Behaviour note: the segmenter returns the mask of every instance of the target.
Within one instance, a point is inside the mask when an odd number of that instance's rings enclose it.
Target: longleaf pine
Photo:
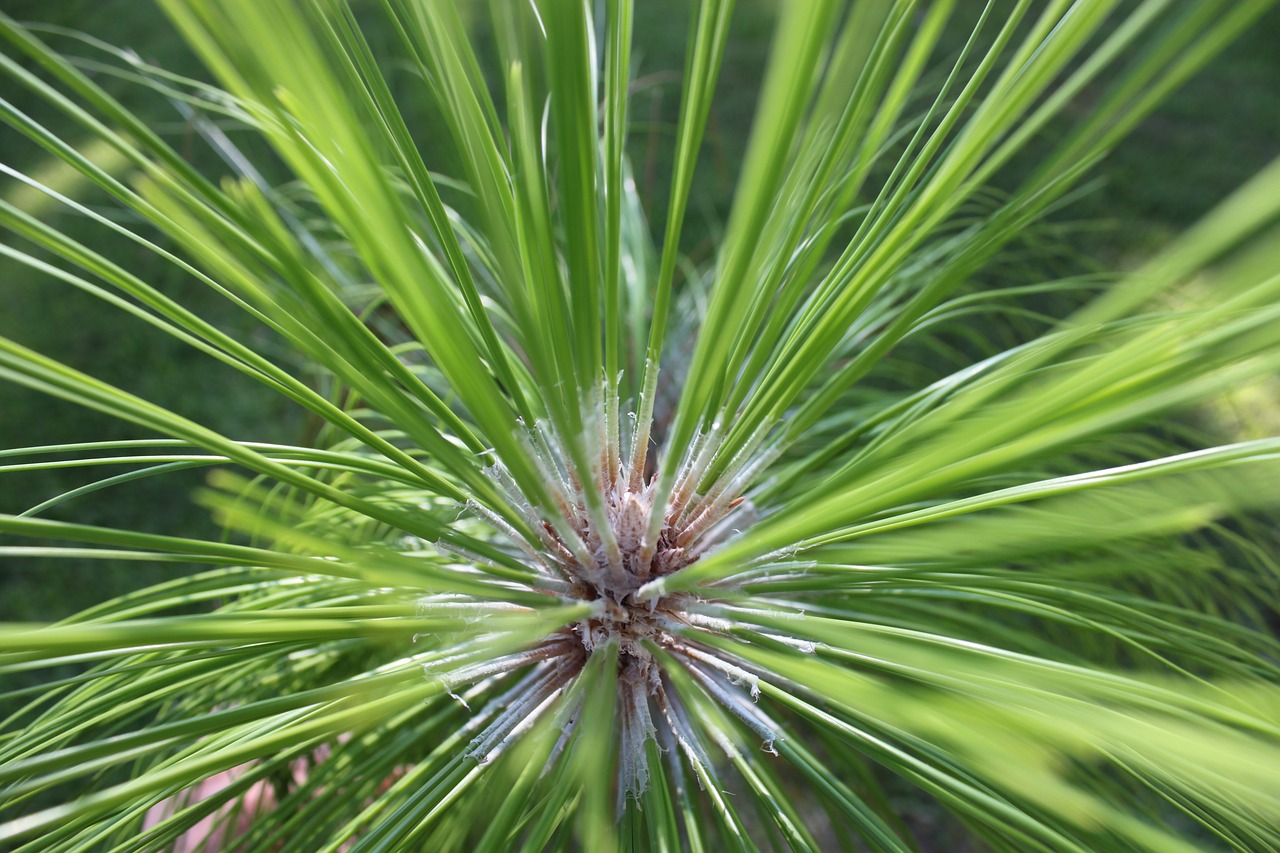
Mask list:
[[[1280,160],[1128,272],[1060,271],[1074,232],[1053,225],[1115,146],[1171,93],[1268,11],[1268,0],[993,0],[966,18],[951,0],[781,1],[728,214],[712,229],[694,210],[735,2],[690,2],[677,122],[657,139],[660,192],[634,172],[644,44],[635,33],[636,0],[157,0],[203,70],[169,68],[99,39],[0,19],[3,122],[80,188],[66,193],[37,170],[3,165],[1,265],[98,299],[128,327],[144,323],[278,396],[313,425],[293,444],[221,429],[3,337],[0,378],[124,421],[134,437],[3,448],[0,473],[79,470],[83,482],[0,518],[0,559],[36,560],[48,585],[68,558],[171,568],[172,577],[49,624],[4,623],[0,636],[0,844],[16,851],[608,851],[749,850],[1260,851],[1280,849],[1280,645],[1274,636],[1278,554],[1268,515],[1280,500],[1280,437],[1239,440],[1196,427],[1195,411],[1280,369]],[[78,509],[134,482],[192,469],[207,474],[194,498],[225,533],[119,529],[76,519]],[[166,102],[186,130],[160,126],[113,95],[122,81]],[[185,299],[129,261],[142,256],[206,290],[220,311]],[[243,314],[253,334],[228,332],[227,313]]]

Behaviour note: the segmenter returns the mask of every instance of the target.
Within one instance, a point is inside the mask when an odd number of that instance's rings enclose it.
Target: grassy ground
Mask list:
[[[1141,127],[1101,169],[1102,185],[1069,215],[1099,225],[1083,236],[1082,250],[1109,265],[1126,265],[1183,228],[1280,152],[1280,51],[1280,13],[1272,13]],[[262,440],[299,440],[307,425],[278,400],[224,367],[60,284],[6,263],[0,276],[0,333],[227,433]],[[772,4],[769,0],[741,0],[697,184],[686,249],[695,256],[709,251],[711,236],[725,217],[768,46]],[[684,2],[637,3],[638,78],[631,152],[638,182],[649,192],[652,210],[663,211],[668,160],[679,96],[678,70],[683,58]],[[0,617],[48,620],[109,595],[156,579],[174,569],[93,563],[69,565],[10,559],[0,565]],[[136,0],[0,0],[0,8],[17,18],[81,29],[168,67],[190,69],[191,59],[162,18]],[[197,472],[121,487],[68,502],[52,513],[88,523],[201,536],[215,533],[205,513],[184,498],[204,476]],[[139,430],[7,384],[0,384],[0,449],[80,440],[137,437]],[[95,244],[135,272],[238,334],[269,339],[202,288],[138,250]],[[0,512],[17,512],[86,480],[82,472],[0,475]],[[165,106],[116,81],[108,86],[196,157],[202,156],[179,119]],[[42,170],[51,182],[76,190],[73,175],[54,166],[6,131],[0,135],[0,159],[23,170]],[[92,229],[45,208],[53,223],[89,240]],[[5,95],[44,120],[50,111],[22,92]],[[22,199],[22,190],[6,181],[0,188],[7,199]],[[972,15],[976,2],[963,2],[960,17]]]

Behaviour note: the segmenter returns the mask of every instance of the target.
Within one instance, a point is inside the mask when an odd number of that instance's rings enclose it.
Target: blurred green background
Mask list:
[[[1181,230],[1280,152],[1280,11],[1274,11],[1139,128],[1098,172],[1099,186],[1059,218],[1081,223],[1074,244],[1084,257],[1108,267],[1127,267]],[[7,262],[0,264],[0,333],[234,437],[263,441],[305,441],[311,425],[281,401],[234,372],[57,281]],[[714,234],[726,215],[769,44],[775,3],[764,0],[740,0],[695,190],[685,247],[695,258],[708,256]],[[664,210],[669,157],[677,111],[688,2],[644,0],[637,4],[636,51],[638,69],[630,150],[637,179],[652,211]],[[0,618],[23,620],[55,619],[95,600],[166,577],[182,568],[0,558]],[[168,68],[199,76],[196,64],[159,11],[140,0],[0,0],[0,9],[16,19],[82,31]],[[87,523],[195,536],[218,535],[206,513],[186,498],[205,476],[198,471],[128,484],[64,503],[50,514]],[[2,179],[0,194],[71,233],[237,335],[244,335],[287,364],[291,359],[268,335],[204,288],[147,254],[64,212],[9,179]],[[138,429],[6,383],[0,383],[0,450],[38,444],[140,437]],[[169,104],[135,84],[101,75],[104,85],[212,175],[226,171]],[[87,190],[72,173],[6,129],[0,132],[0,160],[78,197],[106,214],[108,200]],[[91,479],[83,470],[0,474],[0,512],[16,513]],[[76,132],[33,96],[15,87],[3,97],[78,142]],[[981,4],[962,0],[952,32],[957,41]],[[77,56],[101,58],[101,54],[65,36],[49,35],[51,41]],[[415,80],[400,74],[395,85],[407,104],[415,102]],[[110,166],[110,152],[99,146],[92,154]]]

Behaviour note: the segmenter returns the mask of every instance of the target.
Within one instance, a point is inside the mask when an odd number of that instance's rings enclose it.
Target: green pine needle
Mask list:
[[[1271,5],[1223,0],[988,3],[949,55],[953,0],[796,0],[782,4],[732,207],[710,258],[687,256],[695,184],[735,5],[705,0],[691,8],[666,207],[657,210],[633,179],[638,4],[542,0],[461,4],[412,0],[157,0],[211,78],[192,78],[90,37],[27,28],[0,14],[4,85],[42,105],[36,116],[0,100],[0,117],[47,158],[37,169],[3,165],[3,268],[80,291],[260,384],[311,419],[310,439],[284,445],[226,432],[2,337],[0,377],[131,424],[137,436],[0,449],[0,475],[84,475],[0,519],[0,556],[46,561],[51,586],[62,558],[154,564],[174,577],[48,624],[0,624],[0,707],[0,844],[11,850],[920,850],[933,843],[913,811],[998,851],[1280,849],[1280,643],[1273,635],[1280,571],[1267,519],[1280,503],[1280,437],[1232,440],[1203,435],[1174,418],[1280,370],[1280,161],[1270,165],[1164,250],[1122,277],[1054,271],[1071,234],[1048,223],[1124,135]],[[79,523],[75,513],[120,485],[212,468],[195,498],[225,530],[221,540]],[[239,336],[130,265],[139,254],[208,290],[259,331]],[[167,101],[221,165],[209,168],[110,93],[124,86]]]

